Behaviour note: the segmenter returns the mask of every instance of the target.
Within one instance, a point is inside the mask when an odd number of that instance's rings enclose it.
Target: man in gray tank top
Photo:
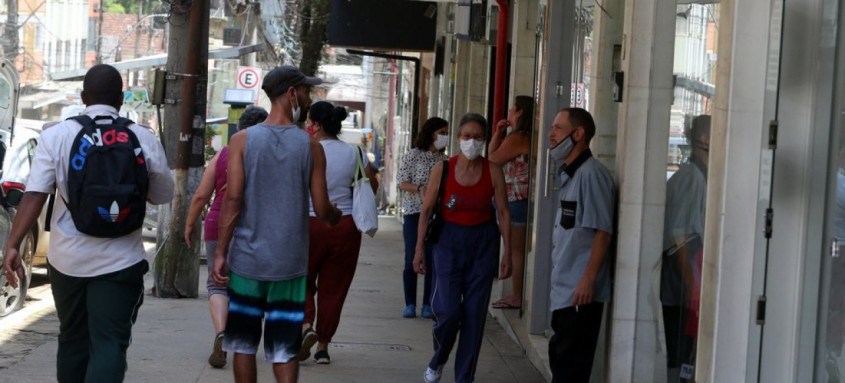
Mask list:
[[[277,382],[293,382],[297,380],[299,363],[296,357],[301,347],[308,258],[309,192],[316,215],[327,224],[333,225],[341,218],[341,212],[329,202],[325,175],[326,163],[322,147],[294,124],[305,117],[310,103],[310,87],[322,83],[320,79],[306,76],[294,66],[281,66],[270,71],[263,80],[262,88],[271,101],[271,110],[265,122],[234,134],[229,144],[227,190],[220,216],[218,246],[215,252],[213,278],[218,284],[228,285],[230,300],[223,344],[224,351],[235,353],[233,360],[235,382],[256,382],[255,356],[262,333],[263,320],[265,359],[272,364]]]

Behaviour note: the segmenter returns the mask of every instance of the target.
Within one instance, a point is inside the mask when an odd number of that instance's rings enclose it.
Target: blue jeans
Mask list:
[[[420,213],[404,215],[403,231],[403,235],[405,246],[405,266],[403,272],[403,279],[405,302],[406,305],[416,305],[417,285],[417,275],[413,269],[413,261],[417,239],[418,224],[420,217]],[[424,276],[424,288],[422,304],[426,306],[430,304],[432,281],[434,270],[432,259],[432,248],[430,244],[425,244],[425,252],[427,272]]]

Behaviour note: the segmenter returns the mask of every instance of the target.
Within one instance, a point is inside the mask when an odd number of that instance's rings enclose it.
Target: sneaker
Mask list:
[[[429,319],[433,318],[433,315],[432,310],[430,305],[423,305],[421,311],[420,316],[424,318]]]
[[[318,339],[317,333],[313,329],[309,327],[303,334],[303,338],[300,351],[297,355],[297,359],[300,361],[306,361],[310,357],[311,353],[310,349],[314,346]]]
[[[407,306],[406,307],[403,313],[403,317],[406,318],[412,318],[416,317],[416,306],[412,304]]]
[[[426,383],[438,383],[441,378],[443,366],[441,364],[435,371],[428,366],[424,374],[424,379]]]
[[[222,344],[224,333],[220,331],[215,337],[213,344],[213,350],[211,354],[208,359],[208,364],[214,368],[223,368],[225,365],[227,360],[227,356],[226,352],[222,350]]]
[[[316,351],[314,358],[316,363],[319,364],[330,364],[331,360],[327,351],[327,350]]]

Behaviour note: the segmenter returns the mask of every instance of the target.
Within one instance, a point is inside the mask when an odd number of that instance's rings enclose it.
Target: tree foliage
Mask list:
[[[327,41],[327,29],[329,18],[329,0],[300,0],[298,6],[298,14],[300,22],[300,27],[299,31],[302,53],[302,57],[300,63],[300,69],[307,75],[315,75],[322,57],[322,50]]]
[[[126,7],[118,0],[105,0],[104,3],[106,13],[110,13],[125,14],[126,12]]]
[[[133,14],[138,14],[139,6],[143,15],[155,13],[162,5],[160,1],[144,0],[103,0],[105,8],[107,13],[115,13],[124,14],[128,13]]]

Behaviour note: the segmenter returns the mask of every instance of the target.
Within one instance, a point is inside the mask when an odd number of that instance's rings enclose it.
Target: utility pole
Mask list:
[[[140,57],[139,53],[141,33],[141,24],[143,9],[143,2],[139,0],[137,7],[137,11],[135,29],[135,41],[134,46],[133,59]],[[134,85],[138,85],[137,83]]]
[[[209,7],[207,1],[182,0],[172,3],[167,68],[166,104],[164,121],[176,123],[165,126],[164,133],[169,166],[174,169],[175,183],[175,193],[168,218],[159,213],[159,250],[154,263],[155,285],[155,296],[167,298],[198,297],[199,273],[199,230],[195,230],[194,247],[189,249],[183,239],[185,222],[190,202],[201,178],[204,164],[204,136],[206,115]]]
[[[243,15],[243,31],[245,39],[248,45],[253,45],[257,44],[257,31],[258,25],[261,21],[260,8],[260,2],[254,2]],[[256,67],[256,59],[257,53],[251,53],[247,55],[241,56],[240,61],[241,65],[249,67]]]
[[[96,59],[95,64],[99,64],[103,63],[102,50],[102,45],[103,41],[102,34],[102,29],[104,17],[105,8],[103,4],[105,0],[100,0],[98,7],[98,21],[97,25],[98,31],[97,31],[96,54]]]
[[[7,0],[7,19],[5,27],[4,38],[3,51],[5,58],[9,62],[16,68],[16,59],[18,52],[18,28],[17,24],[18,20],[18,0]]]

